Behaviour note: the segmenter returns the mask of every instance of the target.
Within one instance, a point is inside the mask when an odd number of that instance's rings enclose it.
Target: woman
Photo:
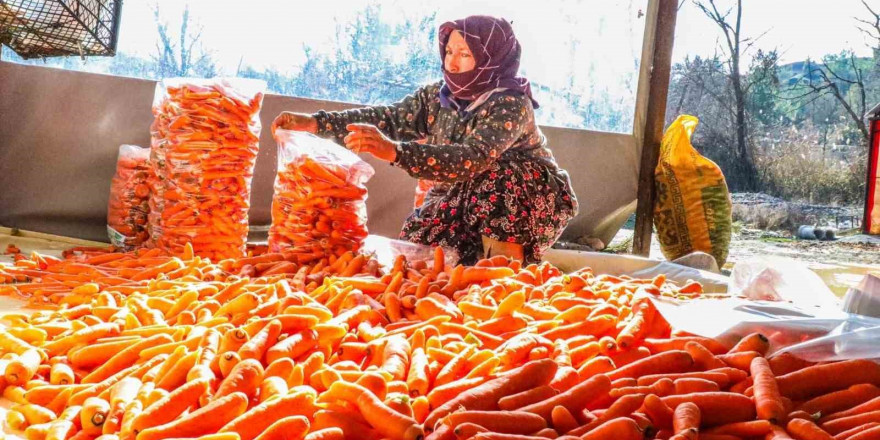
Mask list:
[[[272,128],[306,131],[328,137],[354,151],[367,152],[405,170],[413,177],[432,184],[421,206],[405,221],[400,237],[416,243],[454,248],[459,254],[461,264],[472,264],[481,257],[503,254],[529,263],[539,261],[543,253],[559,236],[578,208],[567,173],[558,167],[534,118],[535,102],[527,79],[517,76],[521,49],[507,20],[484,16],[473,16],[444,24],[438,29],[444,81],[423,87],[397,104],[333,112],[320,111],[312,115],[286,112],[277,117]]]

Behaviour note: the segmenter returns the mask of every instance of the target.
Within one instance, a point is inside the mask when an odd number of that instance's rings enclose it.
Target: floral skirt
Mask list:
[[[415,243],[451,248],[457,251],[462,264],[473,264],[483,256],[482,235],[500,241],[516,243],[523,245],[526,263],[539,262],[544,252],[556,241],[568,223],[577,213],[577,202],[566,173],[538,159],[515,158],[497,160],[488,170],[473,179],[445,185],[440,183],[429,191],[421,208],[415,210],[405,222],[399,237]]]

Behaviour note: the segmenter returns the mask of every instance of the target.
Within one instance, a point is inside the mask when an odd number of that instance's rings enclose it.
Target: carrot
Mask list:
[[[6,370],[4,376],[8,384],[15,385],[23,385],[33,377],[41,362],[42,354],[37,349],[31,348],[19,354],[10,362],[6,366]]]
[[[717,357],[729,366],[745,371],[749,371],[750,369],[751,362],[754,358],[761,357],[761,354],[755,351],[750,351],[746,352],[740,352],[723,355]]]
[[[250,399],[255,396],[265,373],[260,362],[254,359],[246,359],[236,364],[220,384],[212,399],[219,399],[236,392],[241,392]]]
[[[797,440],[830,440],[834,438],[819,427],[813,422],[801,419],[792,419],[786,426],[788,432]]]
[[[106,400],[95,397],[88,397],[83,404],[80,416],[80,421],[83,431],[90,434],[99,435],[102,433],[102,426],[107,418],[110,410],[110,404]]]
[[[405,440],[422,440],[424,436],[423,428],[411,418],[398,413],[389,408],[373,394],[359,385],[342,382],[334,382],[328,390],[327,394],[340,398],[356,406],[362,415],[370,425],[380,433],[391,438]]]
[[[702,422],[704,426],[712,426],[750,420],[754,419],[756,414],[755,406],[751,399],[739,394],[723,392],[708,392],[704,393],[696,393],[663,397],[662,401],[671,407],[676,407],[683,402],[692,402],[700,408],[702,416]]]
[[[721,372],[712,370],[714,371],[702,372],[694,372],[671,374],[662,374],[642,376],[638,378],[638,385],[643,386],[649,386],[662,379],[667,378],[676,381],[683,379],[701,379],[713,382],[719,386],[719,388],[726,388],[730,381],[728,375]]]
[[[809,366],[815,365],[815,363],[803,360],[787,352],[772,356],[769,360],[771,368],[776,376],[780,376],[800,370]]]
[[[572,412],[579,411],[585,407],[592,401],[607,395],[611,388],[610,381],[608,377],[604,375],[597,375],[579,384],[564,392],[539,402],[524,407],[519,410],[532,413],[539,415],[549,422],[554,406],[562,406]]]
[[[677,337],[669,339],[654,339],[648,338],[643,341],[643,345],[649,349],[652,353],[656,353],[673,350],[685,350],[685,345],[689,342],[695,342],[705,347],[711,352],[716,355],[723,354],[729,351],[724,346],[714,339],[694,336],[687,337]]]
[[[784,428],[779,426],[771,425],[771,431],[763,438],[766,440],[793,440],[792,438]]]
[[[880,427],[875,426],[855,434],[848,438],[854,440],[868,440],[875,439],[880,437]]]
[[[777,377],[777,381],[781,395],[797,400],[808,398],[847,388],[854,385],[865,383],[880,385],[880,365],[872,361],[866,360],[850,360],[840,362],[810,366],[794,372]]]
[[[648,331],[655,312],[650,301],[645,300],[640,302],[636,307],[633,316],[617,336],[616,343],[623,349],[627,349],[644,338]]]
[[[234,392],[216,400],[201,408],[171,422],[161,425],[149,428],[137,434],[136,440],[159,440],[172,437],[194,437],[215,432],[231,420],[244,413],[247,407],[248,398],[244,393]]]
[[[309,429],[310,424],[307,418],[303,416],[287,416],[276,421],[271,425],[261,434],[255,440],[297,440],[305,437]]]
[[[844,390],[833,392],[820,396],[814,398],[802,404],[797,408],[811,414],[820,413],[827,415],[846,410],[866,402],[880,396],[880,388],[871,384],[854,385]]]
[[[623,377],[638,377],[649,374],[670,373],[678,373],[686,371],[693,367],[694,361],[690,354],[684,351],[676,350],[656,354],[644,359],[642,359],[608,373],[609,379],[614,380]]]
[[[316,394],[312,390],[294,387],[290,393],[275,399],[264,401],[230,421],[220,428],[218,432],[233,432],[238,434],[242,440],[250,440],[255,438],[275,421],[283,417],[295,415],[311,417],[318,408],[315,405]]]
[[[496,408],[498,400],[503,397],[511,395],[549,383],[556,371],[556,364],[551,360],[541,360],[528,363],[507,375],[496,378],[461,393],[433,410],[426,419],[424,425],[430,429],[442,418],[453,411],[462,408],[469,410],[490,410]]]
[[[460,440],[465,440],[473,438],[476,435],[480,433],[489,432],[489,430],[477,424],[467,422],[469,423],[462,423],[455,426],[453,430],[453,434]]]
[[[637,395],[630,395],[622,397],[614,402],[611,406],[595,419],[580,427],[569,432],[571,435],[582,435],[613,419],[621,417],[629,417],[644,404],[645,395],[639,394]]]
[[[528,405],[548,399],[559,393],[555,389],[548,385],[543,385],[519,393],[501,398],[498,402],[498,405],[501,410],[513,410],[522,408]]]
[[[480,426],[492,432],[506,433],[511,434],[530,434],[547,427],[547,423],[545,419],[537,415],[521,411],[460,411],[449,414],[440,422],[454,428],[465,423],[472,423]]]
[[[312,431],[305,436],[305,440],[344,440],[345,438],[344,434],[342,429],[336,428],[326,428],[316,431]]]
[[[875,427],[880,426],[880,423],[875,422],[871,422],[851,429],[838,434],[834,435],[834,440],[844,440],[848,439],[861,432],[871,429]]]
[[[172,342],[171,336],[163,334],[158,334],[149,337],[129,346],[111,357],[107,361],[87,375],[81,379],[81,383],[97,383],[130,366],[138,360],[141,351],[155,346]]]
[[[318,335],[316,331],[308,329],[293,334],[279,341],[266,350],[265,354],[266,362],[271,363],[283,358],[296,358],[313,348],[318,344]]]
[[[275,344],[282,330],[282,325],[281,321],[273,319],[261,330],[244,344],[238,351],[238,353],[242,360],[254,359],[259,361],[263,359],[267,350]]]
[[[763,420],[739,422],[719,426],[712,428],[700,433],[701,437],[703,434],[732,435],[743,438],[758,437],[765,436],[771,432],[772,425],[769,421]]]
[[[666,429],[673,428],[673,423],[674,411],[657,396],[652,394],[646,396],[644,400],[644,410],[654,425],[662,429]]]
[[[690,440],[694,440],[697,438],[701,424],[702,416],[701,410],[696,404],[689,402],[685,402],[676,406],[673,415],[673,428],[675,436],[681,436]]]
[[[188,373],[195,365],[197,360],[200,356],[202,350],[198,350],[189,353],[184,356],[172,366],[171,366],[163,376],[157,377],[156,386],[169,391],[177,388],[186,382]]]
[[[821,425],[824,430],[833,435],[835,435],[839,433],[863,424],[874,422],[880,422],[880,410],[876,411],[863,412],[852,416],[842,417],[827,421],[821,421]]]
[[[762,334],[758,333],[751,333],[740,340],[728,353],[736,353],[753,351],[759,353],[763,356],[769,348],[770,344],[768,338]]]
[[[428,366],[428,359],[423,349],[419,347],[413,350],[410,362],[409,369],[406,380],[412,396],[427,396],[429,387]]]
[[[134,419],[132,427],[135,432],[139,432],[149,428],[171,422],[186,411],[190,407],[198,402],[199,398],[208,390],[208,382],[204,380],[198,380],[189,382],[173,391],[169,394],[147,407]]]
[[[785,413],[785,408],[783,404],[777,383],[767,360],[761,357],[757,357],[752,360],[750,369],[754,382],[754,397],[758,418],[770,421],[774,423],[782,419]]]
[[[880,410],[880,397],[877,397],[857,405],[853,407],[824,416],[821,420],[823,423],[828,421],[860,414],[867,412]]]
[[[595,375],[608,373],[615,370],[615,366],[612,360],[606,356],[598,356],[586,362],[582,366],[578,368],[578,375],[581,380],[587,379]]]
[[[579,426],[579,423],[569,410],[562,406],[556,406],[551,413],[552,424],[555,429],[554,432],[568,432]]]
[[[698,392],[707,392],[720,391],[720,388],[717,383],[709,380],[698,378],[681,378],[674,381],[675,394],[688,394]]]
[[[52,384],[65,385],[74,383],[74,374],[72,369],[68,364],[58,363],[51,367],[49,382]]]
[[[644,438],[643,432],[636,422],[630,418],[620,417],[606,422],[588,433],[584,434],[580,439],[587,440],[608,440],[612,439],[619,440],[640,440]]]
[[[695,342],[688,342],[685,346],[685,350],[690,354],[693,359],[696,366],[703,370],[710,370],[727,366],[723,361],[715,356],[705,347]]]

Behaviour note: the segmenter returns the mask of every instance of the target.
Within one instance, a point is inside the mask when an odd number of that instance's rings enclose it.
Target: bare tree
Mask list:
[[[813,95],[817,98],[827,95],[833,97],[843,109],[847,117],[856,127],[861,136],[863,142],[867,144],[869,132],[863,116],[868,111],[865,75],[865,71],[856,58],[854,53],[850,51],[837,67],[831,58],[826,56],[821,63],[817,64],[808,59],[806,72],[795,87],[807,90],[800,96]]]
[[[760,37],[752,39],[744,38],[741,31],[742,19],[742,0],[736,0],[736,6],[722,13],[718,8],[715,0],[694,0],[695,5],[721,29],[725,45],[723,49],[727,56],[726,62],[728,82],[733,96],[733,101],[730,107],[734,119],[735,141],[734,145],[736,160],[733,164],[737,169],[733,171],[741,180],[742,190],[755,190],[758,186],[758,177],[755,161],[749,139],[748,123],[746,113],[748,86],[741,70],[741,60],[744,54],[755,42]]]
[[[167,23],[161,20],[158,5],[154,5],[153,11],[159,37],[159,41],[156,46],[156,52],[152,58],[157,67],[157,74],[158,78],[193,76],[209,77],[216,75],[216,67],[210,53],[202,48],[200,43],[201,35],[201,28],[190,29],[190,14],[188,4],[185,8],[182,17],[178,38],[178,43],[176,43]]]

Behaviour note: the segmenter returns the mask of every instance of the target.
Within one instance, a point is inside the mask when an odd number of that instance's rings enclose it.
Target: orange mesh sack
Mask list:
[[[691,137],[698,124],[698,118],[682,114],[667,128],[662,141],[659,162],[655,171],[655,178],[657,195],[654,210],[654,222],[664,256],[671,261],[695,251],[700,251],[713,255],[720,268],[727,259],[731,235],[731,201],[727,185],[721,169],[712,161],[700,155],[690,142]]]
[[[187,242],[191,243],[196,255],[214,260],[243,257],[248,233],[248,212],[250,205],[250,187],[259,145],[260,124],[259,117],[265,83],[260,80],[230,79],[172,79],[162,81],[158,86],[153,108],[155,119],[152,129],[152,154],[156,177],[151,230],[156,246],[179,256]]]
[[[127,250],[131,250],[144,244],[148,240],[147,224],[149,208],[148,200],[150,193],[149,182],[150,178],[149,149],[131,145],[122,145],[119,149],[116,171],[111,183],[107,220],[108,226],[108,235],[112,244],[117,247]]]
[[[272,223],[269,233],[269,249],[273,252],[284,250],[289,254],[297,256],[298,261],[302,263],[359,250],[368,234],[366,224],[366,203],[367,193],[366,182],[376,173],[372,167],[352,152],[332,142],[307,133],[282,130],[278,130],[275,137],[278,142],[278,166],[272,208]]]

